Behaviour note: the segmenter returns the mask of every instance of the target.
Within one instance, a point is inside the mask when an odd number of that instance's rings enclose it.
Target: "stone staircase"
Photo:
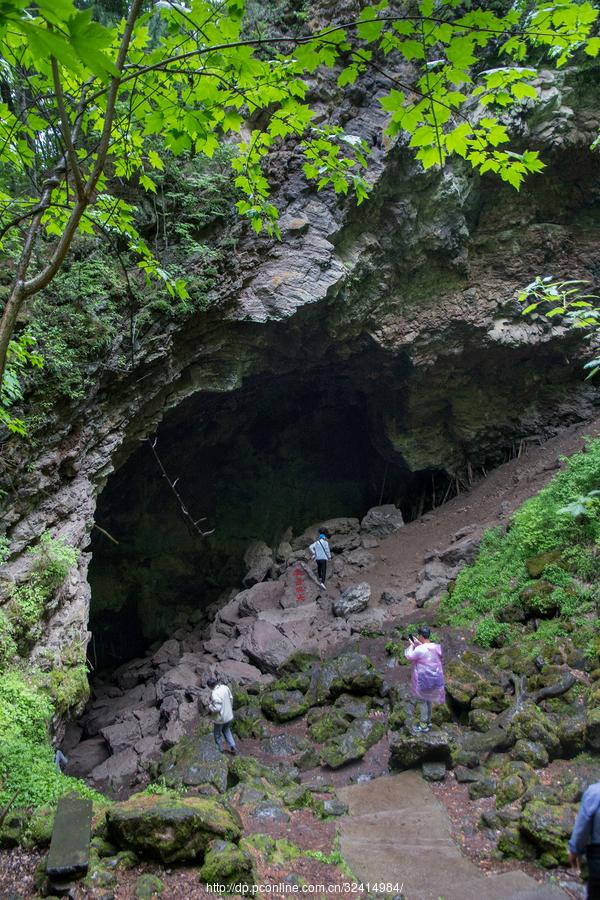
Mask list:
[[[567,900],[567,894],[555,885],[540,884],[520,870],[493,875],[487,875],[463,855],[451,836],[449,819],[446,811],[418,772],[407,771],[400,774],[338,789],[338,796],[348,804],[350,814],[340,820],[341,852],[359,881],[372,884],[384,882],[393,886],[392,893],[401,893],[408,900]]]

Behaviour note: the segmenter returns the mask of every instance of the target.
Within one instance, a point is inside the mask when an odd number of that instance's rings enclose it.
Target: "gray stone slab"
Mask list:
[[[47,862],[46,871],[49,878],[63,879],[85,874],[88,870],[92,812],[92,801],[76,797],[64,797],[59,800]]]

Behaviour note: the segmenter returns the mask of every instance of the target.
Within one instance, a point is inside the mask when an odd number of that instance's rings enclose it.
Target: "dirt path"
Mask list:
[[[476,483],[471,489],[409,524],[382,542],[374,553],[377,561],[373,567],[365,571],[364,580],[370,583],[372,591],[372,605],[377,605],[383,590],[393,590],[405,595],[417,587],[417,576],[423,565],[423,556],[435,549],[443,549],[449,545],[458,531],[468,526],[475,526],[475,533],[479,534],[488,528],[506,523],[512,513],[526,500],[548,483],[561,467],[561,457],[571,455],[584,449],[586,437],[600,435],[600,416],[582,425],[570,426],[542,445],[530,445],[522,455],[495,469],[485,478]],[[414,601],[407,600],[401,605],[400,614],[407,613],[414,609]],[[343,589],[347,584],[357,581],[355,577],[349,580],[339,580],[339,587]]]
[[[560,888],[549,884],[541,885],[522,871],[516,870],[495,875],[486,875],[463,855],[451,836],[449,817],[419,772],[407,771],[398,775],[379,778],[368,783],[349,786],[338,790],[339,795],[349,806],[351,814],[340,820],[341,852],[357,878],[365,883],[365,889],[378,893],[402,893],[406,900],[532,900],[566,900],[567,896]]]

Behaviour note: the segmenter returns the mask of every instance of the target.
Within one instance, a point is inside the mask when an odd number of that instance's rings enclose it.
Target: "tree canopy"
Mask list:
[[[186,283],[163,266],[136,228],[136,209],[124,187],[130,184],[152,195],[167,157],[193,154],[211,157],[224,140],[236,147],[231,160],[238,195],[237,210],[257,230],[278,236],[278,211],[271,198],[266,165],[270,152],[288,138],[296,140],[304,156],[304,175],[319,190],[352,191],[360,204],[368,195],[369,148],[364,140],[316,117],[308,96],[317,71],[330,70],[341,92],[370,70],[378,73],[382,87],[379,102],[389,115],[388,140],[406,139],[425,168],[443,164],[449,155],[459,155],[479,173],[492,172],[518,189],[524,177],[544,168],[536,149],[512,150],[503,111],[516,104],[536,103],[536,65],[563,65],[577,52],[596,57],[600,41],[593,33],[599,9],[592,2],[516,3],[503,14],[480,5],[468,10],[456,0],[422,0],[411,4],[365,3],[356,19],[311,26],[292,36],[280,32],[257,37],[245,28],[245,0],[160,0],[152,5],[139,0],[114,5],[118,22],[93,5],[85,10],[71,0],[0,0],[0,246],[14,269],[14,281],[6,297],[0,329],[0,421],[18,431],[22,426],[7,410],[20,395],[19,372],[26,364],[40,364],[25,333],[16,341],[15,331],[24,301],[49,285],[63,266],[76,233],[98,234],[125,244],[148,279],[160,279],[172,297],[186,297]]]

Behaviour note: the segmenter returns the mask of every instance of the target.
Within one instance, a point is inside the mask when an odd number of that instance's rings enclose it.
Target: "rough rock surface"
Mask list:
[[[275,200],[285,207],[282,244],[243,233],[235,254],[235,267],[225,273],[215,293],[219,301],[214,310],[158,323],[152,338],[133,348],[125,328],[99,367],[92,392],[80,402],[54,412],[36,438],[37,457],[22,454],[18,439],[4,445],[1,515],[9,534],[10,556],[2,576],[3,602],[10,585],[23,579],[32,563],[27,550],[46,529],[80,549],[88,546],[98,496],[111,473],[190,396],[203,411],[217,394],[234,394],[248,377],[315,370],[330,358],[351,358],[357,393],[370,405],[372,442],[406,470],[418,473],[440,468],[461,477],[471,468],[486,465],[523,440],[555,433],[559,422],[583,421],[592,415],[597,393],[581,382],[575,361],[579,338],[542,319],[524,322],[512,302],[515,292],[548,265],[577,277],[594,277],[596,237],[580,227],[580,216],[595,200],[584,186],[595,182],[594,159],[587,149],[598,128],[597,105],[577,90],[577,72],[543,76],[541,111],[529,123],[525,110],[516,114],[515,127],[550,149],[551,163],[543,178],[532,180],[519,195],[492,179],[477,179],[460,165],[424,173],[410,151],[400,144],[384,148],[380,138],[386,115],[376,102],[379,84],[375,77],[340,106],[337,90],[325,98],[350,133],[363,136],[373,148],[373,199],[357,213],[351,203],[340,204],[332,192],[309,191],[290,158],[286,180]],[[84,552],[63,586],[31,656],[35,661],[88,641],[90,591],[86,576],[90,555]],[[263,552],[252,559],[247,584],[263,578],[272,555]],[[565,176],[577,152],[578,183]],[[308,224],[300,230],[292,225],[300,219]],[[530,393],[533,378],[537,384],[536,398]],[[379,377],[371,377],[375,360]]]

